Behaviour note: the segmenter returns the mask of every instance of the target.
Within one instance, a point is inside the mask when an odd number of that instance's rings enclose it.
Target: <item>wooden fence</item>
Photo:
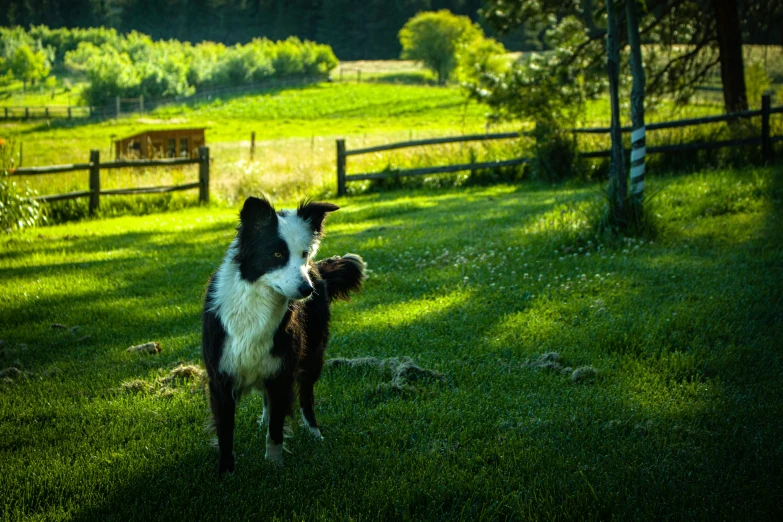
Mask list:
[[[772,161],[772,144],[783,140],[783,136],[771,136],[770,115],[777,113],[783,113],[783,106],[771,108],[771,97],[768,93],[762,97],[762,107],[758,110],[751,110],[706,117],[686,119],[673,121],[652,123],[645,126],[646,131],[687,127],[722,122],[734,122],[744,119],[761,116],[761,132],[759,137],[741,138],[708,142],[700,141],[688,143],[655,146],[646,148],[646,153],[662,153],[717,149],[717,148],[753,145],[760,145],[763,161]],[[610,128],[606,127],[588,128],[572,129],[573,133],[605,134],[610,132]],[[581,157],[588,158],[611,157],[611,150],[603,150],[580,153]],[[631,127],[621,127],[622,133],[628,133],[632,131]]]
[[[43,118],[47,119],[54,118],[92,118],[96,113],[96,109],[89,106],[28,106],[24,107],[4,107],[0,110],[0,114],[5,120],[14,119],[39,119]]]
[[[510,133],[482,134],[408,141],[359,149],[345,150],[345,139],[336,139],[337,153],[337,187],[338,195],[344,195],[346,191],[346,182],[353,181],[380,179],[402,176],[413,176],[457,172],[467,170],[474,170],[518,165],[529,162],[530,158],[520,158],[498,161],[430,167],[389,172],[377,172],[346,175],[346,157],[350,156],[417,146],[463,142],[518,138],[527,134],[524,133],[512,132]]]
[[[58,194],[39,196],[34,199],[44,202],[48,202],[89,197],[89,210],[92,215],[99,207],[101,195],[132,195],[171,192],[199,188],[199,201],[203,203],[209,203],[209,194],[210,160],[208,147],[200,147],[198,158],[186,158],[147,160],[116,161],[101,163],[100,158],[100,153],[97,149],[90,152],[90,159],[89,163],[66,165],[31,167],[20,168],[13,170],[10,174],[15,176],[28,175],[58,174],[79,171],[89,171],[89,190]],[[100,171],[104,169],[131,168],[161,166],[168,167],[189,164],[199,164],[199,181],[177,185],[101,190]]]
[[[403,170],[353,174],[346,174],[346,157],[349,156],[416,146],[525,137],[531,137],[533,133],[499,133],[428,139],[395,143],[359,149],[346,150],[344,138],[336,140],[337,156],[337,195],[345,195],[347,182],[354,181],[455,172],[517,165],[530,162],[532,158],[523,158],[477,163],[450,165]],[[766,93],[762,98],[762,109],[752,110],[713,116],[647,124],[645,130],[652,130],[676,128],[720,122],[725,122],[761,116],[761,133],[759,137],[741,138],[709,142],[698,141],[690,143],[655,146],[646,148],[646,153],[661,153],[713,149],[725,147],[753,145],[761,145],[762,157],[764,161],[772,161],[772,144],[783,140],[783,136],[772,136],[770,128],[770,115],[783,112],[783,106],[771,108],[771,97]],[[572,133],[606,134],[610,132],[610,127],[572,129]],[[611,149],[579,153],[584,158],[610,157]],[[631,127],[622,127],[622,133],[631,133]]]

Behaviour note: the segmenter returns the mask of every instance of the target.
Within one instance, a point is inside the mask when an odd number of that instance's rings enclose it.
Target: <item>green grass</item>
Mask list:
[[[422,381],[399,393],[383,385],[390,377],[379,370],[327,369],[317,387],[317,408],[326,441],[316,444],[296,423],[283,470],[271,469],[263,460],[263,440],[256,423],[262,405],[258,396],[243,400],[237,415],[237,475],[217,481],[217,453],[203,427],[208,415],[205,395],[194,382],[164,388],[155,382],[179,362],[199,363],[199,311],[205,283],[232,238],[237,210],[214,207],[49,227],[3,238],[0,247],[0,330],[4,344],[0,368],[16,367],[25,374],[0,384],[0,500],[3,519],[59,520],[238,519],[316,520],[435,519],[495,520],[499,519],[744,520],[774,519],[781,516],[783,441],[783,357],[780,352],[783,251],[780,174],[772,168],[652,179],[648,185],[661,230],[655,240],[610,241],[590,234],[589,211],[601,187],[534,185],[374,194],[336,201],[344,207],[329,220],[321,256],[358,251],[373,270],[364,291],[350,303],[336,305],[329,356],[412,356],[419,365],[445,373],[445,383]],[[568,375],[525,364],[553,350],[567,367],[592,366],[600,372],[594,381],[573,382]],[[164,350],[158,356],[131,356],[126,347],[148,341],[160,341]],[[124,391],[122,385],[137,378],[154,389],[140,392]],[[54,322],[79,330],[52,330]]]
[[[376,135],[382,137],[392,133],[417,134],[471,132],[484,129],[484,108],[475,103],[467,104],[459,88],[405,85],[339,83],[324,83],[307,87],[216,100],[194,106],[184,105],[163,107],[149,114],[99,122],[57,120],[4,123],[0,128],[0,133],[24,142],[26,165],[80,161],[94,147],[110,156],[110,140],[155,128],[205,126],[208,144],[242,143],[247,156],[251,132],[255,132],[257,141],[299,138],[327,137]]]
[[[72,78],[62,79],[58,78],[54,87],[47,87],[40,83],[34,86],[29,85],[25,88],[21,81],[15,81],[6,86],[0,87],[0,107],[27,107],[50,106],[75,106],[86,105],[81,96],[82,91],[87,85],[86,81]]]

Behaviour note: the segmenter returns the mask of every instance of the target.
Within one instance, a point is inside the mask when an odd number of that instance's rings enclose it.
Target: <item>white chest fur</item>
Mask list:
[[[288,300],[268,287],[258,282],[250,283],[241,278],[237,265],[233,261],[233,247],[216,274],[214,304],[213,309],[218,315],[227,334],[219,366],[221,371],[235,378],[238,389],[243,392],[262,386],[263,380],[279,372],[281,360],[271,354],[274,335],[287,309]]]

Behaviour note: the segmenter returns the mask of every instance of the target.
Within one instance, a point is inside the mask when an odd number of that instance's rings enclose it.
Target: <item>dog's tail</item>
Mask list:
[[[327,290],[331,300],[339,299],[346,300],[350,300],[350,293],[359,291],[366,276],[366,264],[362,258],[356,254],[349,253],[342,256],[336,256],[322,260],[317,263],[317,267],[321,277],[326,283]]]

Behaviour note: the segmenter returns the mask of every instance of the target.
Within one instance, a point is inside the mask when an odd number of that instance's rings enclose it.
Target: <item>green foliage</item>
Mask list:
[[[7,60],[1,57],[0,58],[0,86],[4,86],[8,85],[14,81],[14,76],[13,72],[7,64]]]
[[[510,62],[505,55],[507,51],[501,43],[491,38],[485,38],[482,34],[470,41],[463,42],[458,46],[457,59],[456,77],[461,83],[476,84],[483,74],[501,74],[509,69]]]
[[[422,63],[438,76],[438,81],[441,85],[448,80],[456,67],[458,60],[457,55],[459,48],[482,36],[483,32],[478,26],[473,24],[468,17],[455,15],[447,10],[441,10],[437,12],[423,12],[408,20],[399,33],[399,38],[402,48],[401,58],[414,60]]]
[[[284,78],[303,76],[324,77],[337,65],[338,61],[329,47],[293,37],[276,43],[266,39],[255,39],[248,44],[229,47],[211,42],[204,42],[195,46],[173,40],[165,41],[153,41],[149,36],[133,31],[128,36],[111,39],[99,46],[89,41],[80,42],[76,48],[65,53],[65,65],[73,70],[84,72],[90,81],[90,87],[83,92],[89,104],[99,105],[114,96],[133,97],[143,95],[149,99],[185,96],[205,87],[226,87],[260,82],[271,77]]]
[[[15,49],[14,53],[8,65],[16,78],[21,80],[25,83],[35,84],[36,81],[41,80],[47,77],[51,68],[47,55],[43,50],[33,51],[28,45],[21,45]]]
[[[13,144],[0,137],[0,231],[7,233],[13,232],[17,230],[34,226],[42,219],[40,204],[31,198],[37,194],[26,185],[22,186],[11,180],[9,173],[13,167],[12,154]]]
[[[559,127],[551,127],[544,123],[539,123],[533,133],[536,144],[533,162],[533,176],[537,179],[550,182],[556,182],[571,178],[580,178],[583,171],[583,168],[574,134],[568,129],[563,129]]]
[[[766,93],[771,87],[771,80],[766,70],[762,61],[758,59],[752,59],[745,63],[745,76],[746,94],[749,108],[760,108],[761,104],[762,95]]]
[[[602,72],[592,67],[590,62],[574,54],[579,35],[578,22],[572,19],[570,24],[565,21],[559,25],[557,32],[549,32],[549,39],[559,42],[558,50],[547,53],[532,53],[525,56],[508,71],[500,74],[487,73],[482,75],[477,83],[468,85],[469,93],[472,98],[487,104],[493,110],[489,117],[494,120],[529,121],[539,122],[551,128],[557,128],[565,125],[574,126],[582,119],[586,102],[601,91],[605,83]]]

